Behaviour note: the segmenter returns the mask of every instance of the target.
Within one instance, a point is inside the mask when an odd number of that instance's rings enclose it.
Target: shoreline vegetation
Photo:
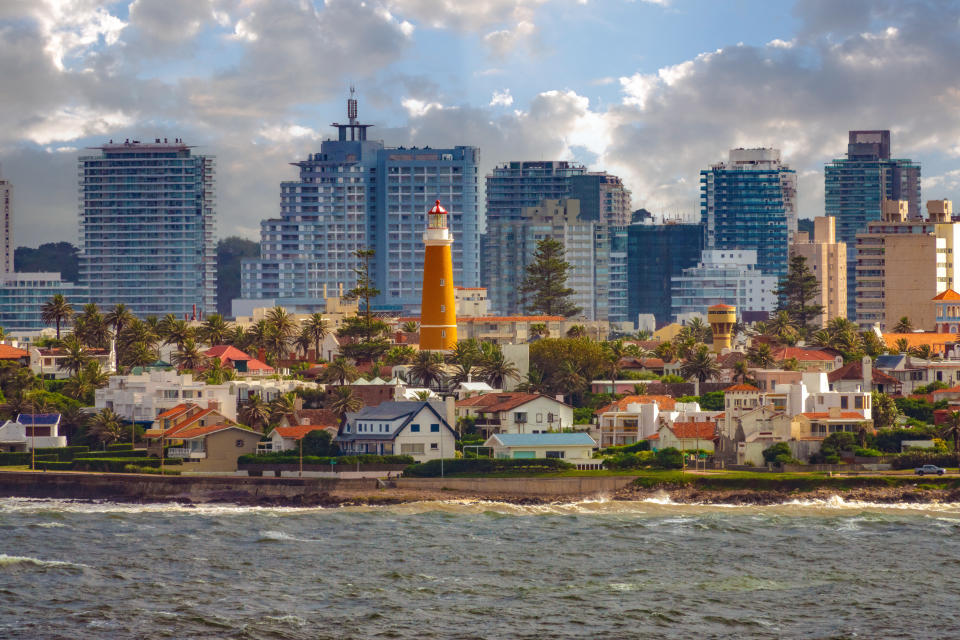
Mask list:
[[[524,505],[561,504],[593,499],[617,501],[668,500],[679,504],[774,505],[800,501],[837,499],[878,504],[960,503],[960,475],[925,477],[901,474],[845,476],[807,473],[781,474],[741,472],[701,472],[664,471],[628,474],[541,474],[535,477],[456,477],[358,482],[316,478],[256,478],[253,486],[232,486],[228,481],[236,478],[167,477],[103,473],[6,471],[0,474],[0,496],[131,503],[234,504],[242,506],[295,507],[377,506],[429,501],[487,501]],[[577,484],[577,478],[622,478],[618,488],[602,491],[590,490],[590,483]],[[560,487],[538,493],[532,490],[555,479],[563,480]],[[52,482],[28,482],[42,475]],[[129,490],[134,482],[140,490]],[[145,491],[144,482],[152,487]]]

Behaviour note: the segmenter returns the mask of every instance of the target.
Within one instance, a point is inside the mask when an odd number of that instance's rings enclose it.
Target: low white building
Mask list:
[[[59,347],[49,348],[30,347],[30,368],[33,373],[44,379],[65,379],[70,377],[70,371],[61,367],[67,355],[65,349]],[[110,349],[86,349],[87,355],[94,361],[99,363],[104,373],[111,374],[117,372],[115,351],[112,341]]]
[[[593,451],[598,445],[587,433],[547,433],[529,434],[499,433],[491,435],[483,445],[492,449],[492,457],[500,459],[561,459],[582,468],[587,467],[595,468],[601,465],[600,461],[592,458]]]
[[[389,401],[354,412],[348,412],[335,440],[344,455],[370,454],[383,455],[411,455],[418,463],[436,459],[454,457],[456,434],[451,425],[453,408],[436,401]]]
[[[258,448],[258,453],[267,452],[293,451],[299,448],[301,440],[310,433],[314,431],[328,431],[334,438],[337,434],[337,427],[318,425],[296,425],[287,427],[279,426],[273,429],[270,434],[270,441],[266,443],[261,442]]]
[[[183,403],[193,403],[218,411],[230,420],[237,421],[237,397],[231,382],[220,385],[209,385],[201,380],[195,380],[191,374],[179,374],[175,371],[153,371],[146,373],[110,377],[108,385],[95,391],[95,406],[98,411],[108,407],[126,420],[152,423],[159,414]]]
[[[671,425],[676,421],[704,421],[710,419],[719,412],[703,411],[697,402],[682,403],[669,396],[653,395],[632,395],[620,399],[598,410],[596,434],[602,447],[628,445],[647,439],[656,434],[662,425]]]
[[[0,428],[0,451],[10,452],[17,451],[29,451],[35,448],[67,447],[67,440],[65,436],[61,436],[58,431],[61,417],[59,413],[50,414],[19,414],[16,421],[6,421]]]
[[[573,427],[573,407],[549,396],[533,393],[509,392],[511,393],[496,393],[469,397],[456,402],[456,419],[474,417],[477,430],[486,436],[496,433],[544,433]]]
[[[716,250],[704,250],[701,255],[701,261],[697,266],[683,269],[680,275],[672,276],[672,294],[671,311],[674,318],[688,317],[692,314],[700,314],[711,305],[722,303],[735,305],[739,319],[743,312],[770,312],[776,308],[777,299],[773,292],[778,285],[777,276],[763,274],[757,267],[757,254],[755,250],[720,249]]]
[[[258,394],[263,401],[270,402],[283,395],[299,388],[310,389],[323,389],[324,385],[306,381],[283,379],[243,379],[226,382],[237,403],[243,403],[250,397]]]

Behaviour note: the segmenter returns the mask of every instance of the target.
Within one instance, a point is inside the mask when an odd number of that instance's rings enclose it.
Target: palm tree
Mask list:
[[[545,376],[537,367],[533,366],[529,370],[525,379],[517,387],[518,391],[522,391],[528,393],[545,393],[547,386]]]
[[[216,313],[208,316],[200,328],[199,332],[201,337],[208,345],[213,346],[223,344],[231,329],[230,325],[224,320],[222,315]]]
[[[293,345],[303,358],[307,359],[310,349],[314,343],[313,339],[309,334],[306,327],[303,327],[294,339],[293,341]]]
[[[546,323],[532,323],[529,328],[529,332],[531,336],[542,337],[549,337],[549,329]]]
[[[243,351],[246,351],[249,345],[248,335],[242,326],[236,325],[226,333],[223,339],[223,343],[231,345]]]
[[[240,409],[239,416],[240,420],[246,425],[252,428],[256,429],[265,425],[270,415],[270,410],[268,406],[258,394],[252,394],[247,400]]]
[[[219,385],[227,381],[235,379],[236,373],[233,368],[224,366],[219,357],[211,357],[208,360],[204,373],[206,377],[206,384]]]
[[[401,326],[401,330],[406,333],[414,333],[418,331],[418,323],[414,321],[406,321]]]
[[[796,324],[787,311],[777,311],[765,324],[765,334],[776,339],[783,344],[794,345],[797,341],[799,337],[799,331]]]
[[[947,415],[946,420],[941,430],[940,435],[945,439],[949,438],[953,440],[955,453],[960,453],[960,411],[953,411]]]
[[[63,356],[58,364],[59,369],[68,371],[72,375],[76,375],[92,358],[87,349],[75,335],[70,335],[64,340],[63,347]]]
[[[107,348],[111,336],[110,327],[96,305],[92,302],[83,306],[83,311],[75,320],[74,335],[87,346],[93,348]]]
[[[733,368],[734,374],[734,380],[743,383],[749,378],[749,366],[746,360],[740,360],[735,363]]]
[[[110,376],[104,372],[99,362],[93,360],[86,363],[84,367],[68,379],[64,386],[64,390],[68,396],[78,400],[90,397],[96,389],[106,386]]]
[[[165,338],[165,344],[171,344],[175,345],[182,350],[187,341],[193,341],[194,335],[193,329],[189,326],[185,320],[179,319],[170,314],[168,314],[161,323],[161,336]]]
[[[250,347],[257,349],[264,349],[268,348],[270,339],[271,328],[266,320],[262,319],[248,328],[246,334],[247,340]]]
[[[292,416],[297,409],[297,396],[293,391],[279,396],[268,405],[269,413],[269,420],[271,424],[276,424],[282,418],[286,416]]]
[[[684,360],[680,368],[681,375],[686,379],[697,378],[701,386],[709,379],[717,377],[720,373],[720,368],[716,361],[710,356],[708,347],[705,345],[700,345],[700,347],[690,353]]]
[[[498,349],[485,357],[480,366],[480,375],[492,388],[503,389],[506,379],[520,379],[520,374],[518,368],[511,362],[506,359],[501,351]]]
[[[307,319],[303,327],[303,334],[310,336],[313,341],[315,359],[321,359],[322,357],[320,346],[321,343],[329,333],[329,326],[326,320],[321,313],[313,313]]]
[[[582,376],[577,368],[572,361],[566,360],[555,373],[552,379],[552,385],[566,395],[575,396],[583,391],[587,383],[586,379]]]
[[[109,326],[113,328],[113,334],[116,341],[115,345],[117,361],[122,362],[125,360],[124,355],[126,351],[126,345],[119,339],[124,328],[136,321],[135,317],[125,304],[119,303],[104,318],[104,322]]]
[[[701,317],[693,317],[685,327],[696,342],[705,343],[712,340],[712,329]]]
[[[426,351],[420,351],[415,358],[409,370],[410,374],[426,387],[430,387],[432,383],[439,383],[443,375],[443,358],[439,353]]]
[[[59,433],[67,438],[68,444],[74,444],[74,438],[79,429],[85,426],[88,419],[88,414],[80,407],[68,405],[60,409],[61,419],[59,427]]]
[[[289,313],[281,306],[275,306],[267,313],[266,320],[270,329],[268,342],[272,353],[278,359],[283,358],[286,354],[288,346],[293,336],[297,329],[297,323]]]
[[[386,363],[392,366],[411,363],[415,357],[417,352],[412,346],[406,345],[396,345],[387,352],[384,357]]]
[[[104,444],[108,444],[119,441],[123,438],[125,430],[124,430],[121,417],[108,407],[95,414],[91,417],[88,423],[89,431],[91,435]]]
[[[337,357],[325,367],[323,374],[323,379],[329,384],[335,383],[340,385],[344,385],[355,380],[359,377],[359,371],[343,357]]]
[[[193,339],[194,338],[187,338],[177,351],[173,353],[172,358],[173,364],[180,370],[198,371],[202,369],[207,365],[208,357],[204,355]]]
[[[362,400],[353,393],[353,388],[342,386],[334,389],[328,396],[326,400],[326,407],[342,420],[344,415],[348,412],[354,412],[359,410],[363,405]]]
[[[770,368],[776,363],[770,345],[766,343],[760,343],[749,348],[747,354],[747,360],[752,364],[760,368]]]
[[[426,401],[430,399],[432,394],[429,390],[420,390],[414,394],[417,400],[422,401]]]
[[[587,337],[587,330],[585,326],[581,324],[577,324],[570,326],[565,335],[569,338],[577,339]]]
[[[604,350],[610,363],[610,368],[611,380],[616,380],[620,371],[620,361],[628,354],[629,350],[626,346],[622,339],[611,342],[607,342],[603,344]]]
[[[451,363],[470,368],[478,364],[482,358],[481,348],[475,339],[460,341],[455,344],[446,360]]]
[[[141,367],[149,365],[157,361],[159,357],[158,353],[151,347],[142,342],[138,342],[131,345],[125,353],[125,360],[123,364],[129,367]]]
[[[69,321],[74,315],[74,309],[62,294],[55,294],[48,302],[43,305],[41,312],[41,318],[44,323],[49,325],[51,323],[56,325],[56,340],[60,340],[61,323]]]
[[[910,349],[909,345],[909,341],[905,338],[898,338],[895,343],[894,352],[900,354],[907,353]]]
[[[893,333],[911,333],[914,329],[912,324],[910,320],[907,316],[902,316],[899,320],[893,327]]]
[[[934,358],[935,354],[930,344],[921,344],[910,349],[910,355],[924,360],[930,360]]]

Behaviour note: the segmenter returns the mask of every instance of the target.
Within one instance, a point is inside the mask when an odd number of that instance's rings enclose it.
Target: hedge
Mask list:
[[[937,453],[915,452],[908,452],[894,458],[891,464],[894,469],[907,469],[920,467],[926,464],[932,464],[943,467],[952,466],[958,466],[958,456],[954,453]]]
[[[132,473],[151,474],[160,475],[162,471],[158,468],[141,466],[129,464],[123,468],[123,472]],[[163,475],[181,475],[181,470],[167,469],[166,467],[163,471]]]
[[[57,471],[58,470],[73,470],[74,461],[45,461],[47,462],[38,463],[37,468],[45,470]]]
[[[415,464],[414,458],[409,455],[382,455],[364,454],[356,456],[339,456],[333,457],[311,456],[303,456],[303,464],[315,464],[330,465],[332,461],[334,465],[363,464]],[[265,454],[246,454],[238,457],[238,463],[259,464],[298,464],[300,460],[299,454],[286,452],[282,454],[275,453]]]
[[[118,450],[116,451],[93,451],[76,455],[74,459],[110,458],[135,457],[145,457],[145,450]]]
[[[36,451],[39,454],[55,454],[60,462],[72,460],[76,456],[85,453],[89,451],[89,447],[84,445],[78,445],[76,446],[41,448],[37,448]]]
[[[485,459],[464,458],[460,459],[443,459],[442,464],[443,474],[476,473],[490,473],[506,471],[532,474],[550,472],[574,468],[573,465],[560,459],[549,458],[523,459]],[[409,466],[404,470],[403,475],[413,477],[439,477],[441,473],[441,460],[432,460],[427,462]]]
[[[106,446],[107,451],[119,451],[132,450],[134,447],[132,443],[114,443]]]
[[[31,452],[0,452],[0,466],[11,466],[30,465],[33,458]],[[35,457],[35,461],[58,461],[57,455],[51,454],[41,454],[37,453]]]
[[[143,457],[139,458],[125,457],[119,458],[101,458],[79,459],[74,460],[73,464],[73,468],[77,470],[111,472],[120,473],[124,471],[124,467],[131,464],[139,466],[152,467],[160,467],[160,459]],[[165,461],[165,465],[178,465],[182,464],[182,459],[169,459]]]

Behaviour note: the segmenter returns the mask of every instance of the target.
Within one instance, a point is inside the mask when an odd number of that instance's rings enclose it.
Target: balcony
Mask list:
[[[193,460],[205,459],[207,456],[205,451],[192,451],[191,449],[182,447],[180,448],[174,448],[172,447],[167,449],[166,455],[170,458],[175,458]]]

